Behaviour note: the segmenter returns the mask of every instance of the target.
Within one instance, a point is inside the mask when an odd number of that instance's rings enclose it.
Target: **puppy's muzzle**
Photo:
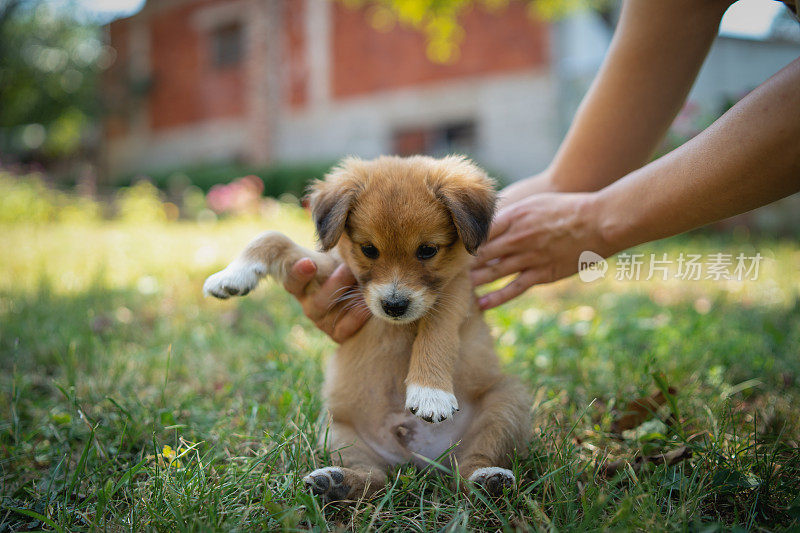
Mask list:
[[[410,302],[408,298],[399,297],[397,296],[392,296],[392,297],[382,300],[381,305],[384,312],[389,316],[393,318],[399,318],[403,316],[408,309]]]

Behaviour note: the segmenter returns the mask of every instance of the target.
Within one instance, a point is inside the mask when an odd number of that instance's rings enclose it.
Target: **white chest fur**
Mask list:
[[[429,462],[424,459],[436,460],[449,451],[453,451],[466,432],[472,420],[473,409],[469,404],[463,404],[460,411],[451,418],[442,422],[434,424],[426,422],[408,412],[390,414],[380,428],[372,434],[370,438],[366,439],[375,452],[391,465],[412,462],[420,467],[429,466]]]

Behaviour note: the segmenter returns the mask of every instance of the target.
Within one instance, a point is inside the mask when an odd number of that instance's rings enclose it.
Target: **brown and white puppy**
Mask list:
[[[329,362],[324,389],[330,427],[320,439],[330,452],[335,465],[313,471],[303,479],[314,492],[329,500],[358,498],[370,494],[385,485],[388,466],[410,462],[423,466],[445,455],[461,476],[496,493],[516,482],[508,468],[511,451],[524,449],[530,432],[529,401],[521,384],[501,373],[488,328],[476,304],[468,274],[472,255],[487,237],[496,199],[492,182],[483,171],[463,157],[452,156],[441,159],[417,156],[407,158],[383,157],[370,161],[348,158],[312,187],[311,208],[323,253],[304,249],[279,233],[268,232],[255,239],[232,264],[206,281],[204,291],[219,298],[247,294],[267,273],[282,282],[292,265],[301,257],[310,257],[318,266],[317,276],[307,290],[314,291],[343,260],[356,276],[363,299],[373,315],[359,332],[342,344]]]

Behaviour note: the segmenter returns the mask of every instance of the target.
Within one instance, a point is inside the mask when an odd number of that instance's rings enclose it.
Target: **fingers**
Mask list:
[[[319,319],[315,321],[316,326],[338,343],[342,343],[358,331],[369,318],[371,314],[366,306],[360,294],[358,294],[345,301],[340,303],[330,310]]]
[[[333,331],[329,336],[336,342],[341,344],[357,332],[361,328],[371,315],[367,309],[361,308],[348,311],[334,321]]]
[[[350,308],[354,295],[349,294],[356,283],[355,277],[346,265],[340,265],[313,295],[305,295],[306,287],[316,274],[318,268],[310,258],[302,258],[293,265],[284,283],[284,288],[301,302],[304,312],[317,326],[337,343],[342,343],[358,331],[371,315],[364,304]]]
[[[510,226],[511,221],[511,217],[502,212],[492,222],[490,229],[490,233],[487,241],[479,248],[475,264],[480,265],[491,259],[493,257],[497,257],[490,252],[494,247],[493,245],[499,237],[506,233]],[[487,247],[490,251],[487,253]]]
[[[496,291],[487,294],[479,298],[478,303],[479,307],[483,310],[491,309],[504,303],[520,295],[537,282],[539,278],[538,272],[531,270],[526,270],[504,287]]]
[[[477,268],[481,268],[493,259],[500,258],[517,253],[521,251],[518,246],[516,247],[510,244],[507,234],[498,238],[489,241],[479,248],[478,253],[473,269]]]
[[[489,240],[495,239],[507,231],[510,225],[511,217],[508,210],[503,210],[499,211],[493,220],[490,227]]]
[[[309,258],[302,258],[294,263],[284,283],[285,290],[297,298],[303,297],[306,285],[315,277],[317,268],[313,261]]]
[[[355,277],[346,265],[341,264],[312,296],[304,307],[307,316],[316,322],[333,309],[338,299],[344,299],[356,283]]]
[[[535,258],[529,255],[514,255],[497,260],[488,262],[472,270],[470,274],[473,285],[476,286],[491,282],[514,273],[523,271],[532,267]]]

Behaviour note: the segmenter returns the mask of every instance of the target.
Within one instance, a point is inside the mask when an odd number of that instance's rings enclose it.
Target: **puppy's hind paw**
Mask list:
[[[438,423],[450,418],[459,410],[457,399],[453,394],[440,389],[415,385],[411,384],[406,388],[406,408],[410,410],[413,414],[429,423]]]
[[[486,467],[476,469],[469,477],[469,481],[481,486],[492,496],[501,496],[505,489],[511,490],[514,486],[516,482],[515,477],[512,471],[507,469],[496,467]]]
[[[308,489],[315,495],[320,496],[325,500],[329,501],[344,500],[349,494],[350,490],[350,486],[345,483],[345,475],[341,468],[337,467],[324,467],[314,471],[304,477],[303,481]]]
[[[223,270],[212,275],[205,282],[203,289],[205,295],[222,299],[226,299],[232,296],[243,296],[247,294],[257,285],[259,281],[266,273],[266,269],[263,264],[255,262],[237,262],[231,264]]]

